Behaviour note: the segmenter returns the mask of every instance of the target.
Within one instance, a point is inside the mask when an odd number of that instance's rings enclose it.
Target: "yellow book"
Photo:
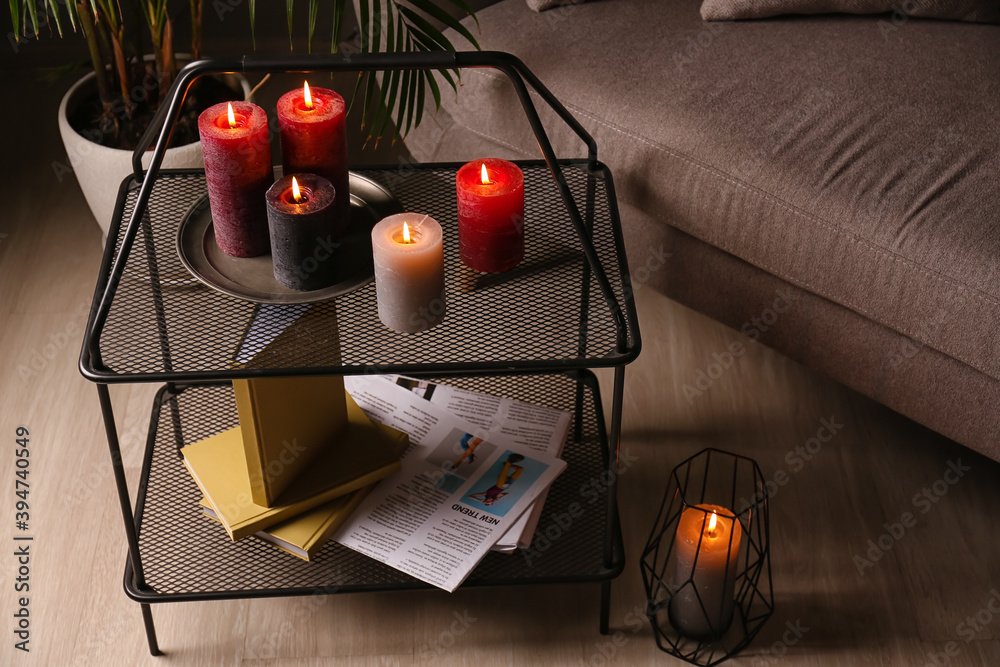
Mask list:
[[[265,541],[290,554],[307,561],[311,561],[332,535],[345,521],[375,485],[373,484],[319,506],[302,514],[258,532],[254,536]],[[208,500],[204,498],[200,502],[202,513],[218,522],[218,517]]]
[[[207,499],[233,541],[267,528],[336,498],[370,485],[400,469],[399,452],[406,441],[406,434],[371,422],[348,394],[346,399],[348,422],[346,427],[277,500],[269,508],[252,502],[250,481],[247,475],[241,427],[236,427],[182,448],[185,465]]]
[[[254,536],[265,541],[290,554],[307,561],[311,561],[333,534],[346,520],[376,485],[372,484],[275,525],[265,530],[256,532]],[[205,497],[198,503],[205,515],[219,522],[211,503]],[[397,454],[401,456],[408,444],[408,438],[404,437],[397,442]],[[400,432],[384,425],[377,425],[390,437],[397,439],[396,434]]]
[[[346,426],[347,414],[343,376],[306,376],[294,377],[239,379],[232,381],[238,411],[252,500],[256,505],[271,506],[294,481],[337,437]]]

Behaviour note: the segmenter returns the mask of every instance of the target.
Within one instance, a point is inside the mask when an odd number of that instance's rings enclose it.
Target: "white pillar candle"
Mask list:
[[[721,635],[728,627],[732,619],[737,565],[743,529],[738,519],[728,509],[716,505],[703,504],[683,510],[676,530],[675,561],[672,575],[675,592],[669,603],[669,617],[676,630],[686,636],[694,638],[711,638]]]
[[[402,332],[416,332],[429,329],[443,320],[445,313],[445,291],[442,229],[438,222],[426,215],[411,213],[401,213],[384,218],[372,229],[372,240],[379,319],[389,328]]]

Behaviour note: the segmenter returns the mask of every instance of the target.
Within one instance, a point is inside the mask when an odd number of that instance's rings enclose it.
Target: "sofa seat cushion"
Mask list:
[[[509,51],[520,57],[591,132],[615,177],[619,199],[699,239],[996,378],[1000,378],[1000,110],[1000,26],[910,19],[887,33],[876,16],[798,17],[735,23],[703,23],[698,0],[668,2],[624,0],[584,3],[535,15],[519,0],[508,0],[480,11],[483,48]],[[506,77],[494,70],[466,70],[459,96],[444,94],[443,109],[406,140],[419,159],[472,159],[480,155],[458,154],[446,141],[451,123],[478,135],[501,157],[540,157],[537,146]],[[583,144],[551,114],[542,114],[558,156],[583,156]]]

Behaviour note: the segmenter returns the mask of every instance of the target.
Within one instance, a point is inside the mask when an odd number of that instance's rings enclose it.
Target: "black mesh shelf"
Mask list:
[[[366,170],[358,172],[393,191],[405,210],[427,212],[440,222],[444,230],[448,311],[444,322],[424,333],[400,334],[385,328],[378,319],[374,283],[311,307],[310,344],[288,346],[254,369],[256,374],[285,369],[298,373],[429,372],[539,371],[616,365],[631,362],[639,352],[635,312],[630,300],[626,265],[610,174],[602,165],[591,173],[582,161],[559,162],[584,217],[590,220],[594,247],[623,316],[617,321],[584,255],[581,243],[545,162],[520,162],[525,177],[526,255],[520,267],[500,275],[479,274],[468,269],[459,261],[454,177],[459,164],[437,164]],[[88,329],[81,369],[91,379],[104,382],[215,379],[248,376],[230,363],[251,318],[259,306],[215,291],[194,280],[180,262],[176,248],[177,229],[187,211],[206,192],[204,174],[197,171],[164,171],[159,173],[148,204],[148,223],[140,226],[103,326]],[[123,187],[111,238],[117,240],[109,253],[118,253],[139,189],[130,178]],[[105,291],[110,254],[97,293]],[[330,340],[338,340],[340,357],[332,357]]]
[[[146,586],[137,585],[130,565],[126,566],[125,585],[129,596],[141,602],[152,602],[344,592],[408,588],[431,588],[420,581],[330,541],[313,562],[304,562],[252,537],[233,543],[218,524],[202,515],[198,505],[201,495],[177,453],[178,441],[186,445],[238,424],[238,417],[230,384],[183,385],[175,395],[165,387],[154,402],[151,434],[145,457],[136,514]],[[569,465],[551,488],[532,549],[512,554],[490,553],[463,586],[609,580],[619,574],[625,564],[616,516],[612,533],[608,534],[609,485],[601,482],[608,465],[608,450],[596,379],[591,373],[572,371],[567,374],[462,378],[449,378],[451,384],[571,411],[573,419],[563,457]],[[564,518],[571,503],[580,505],[568,528]],[[608,538],[613,541],[612,562],[603,561]]]
[[[129,552],[125,575],[126,593],[139,602],[151,655],[160,655],[150,602],[256,597],[429,587],[421,582],[335,544],[327,544],[312,564],[301,561],[251,537],[235,543],[198,509],[199,492],[176,449],[238,424],[230,379],[279,375],[393,373],[445,376],[461,386],[571,411],[574,416],[563,457],[569,465],[552,486],[530,552],[488,555],[463,585],[600,581],[600,631],[609,632],[611,581],[625,566],[617,513],[615,453],[621,429],[625,366],[639,356],[640,340],[611,172],[597,161],[597,144],[578,121],[516,57],[498,52],[423,51],[201,60],[184,67],[132,156],[134,174],[122,184],[80,355],[80,371],[97,385]],[[186,212],[206,193],[204,172],[160,170],[167,140],[189,86],[200,76],[228,72],[443,70],[488,66],[504,73],[515,90],[544,160],[520,162],[525,184],[525,259],[515,270],[494,276],[467,270],[458,258],[455,176],[460,164],[433,164],[367,168],[358,172],[392,191],[405,210],[430,214],[443,226],[448,316],[430,331],[399,335],[380,324],[373,283],[309,307],[307,312],[255,304],[220,293],[197,282],[181,264],[175,241]],[[135,509],[130,499],[108,383],[167,381],[156,398]],[[529,89],[579,138],[586,149],[587,160],[557,159]],[[614,367],[610,424],[605,424],[592,367]],[[274,313],[284,323],[281,343],[259,339],[257,325]],[[148,173],[143,172],[143,157],[157,135]]]

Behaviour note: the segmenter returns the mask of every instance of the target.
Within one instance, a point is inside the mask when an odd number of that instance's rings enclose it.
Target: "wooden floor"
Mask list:
[[[47,88],[18,73],[2,75],[3,161],[0,227],[0,535],[0,665],[197,665],[296,666],[337,665],[680,664],[657,651],[648,626],[636,624],[644,599],[637,560],[670,469],[683,458],[711,444],[755,457],[769,478],[781,480],[771,503],[775,613],[751,647],[732,665],[1000,665],[1000,598],[1000,483],[1000,466],[762,347],[754,345],[705,392],[689,401],[681,390],[739,335],[644,288],[637,293],[644,344],[642,358],[628,370],[622,448],[634,462],[622,476],[620,496],[628,566],[613,586],[612,637],[597,634],[598,588],[592,585],[366,595],[162,605],[152,608],[165,657],[148,656],[138,606],[123,595],[121,579],[126,552],[95,389],[77,371],[77,354],[101,252],[98,229],[73,178],[59,182],[50,164],[65,159],[55,127],[55,105],[68,80]],[[18,425],[31,429],[30,655],[14,650],[15,577],[14,442]],[[119,386],[112,388],[133,493],[153,386]],[[917,518],[880,558],[859,572],[859,560],[906,511]],[[827,420],[843,427],[807,460],[797,453]],[[965,467],[954,485],[943,482],[951,465]],[[933,503],[914,496],[932,488]],[[37,104],[10,103],[13,95]]]

